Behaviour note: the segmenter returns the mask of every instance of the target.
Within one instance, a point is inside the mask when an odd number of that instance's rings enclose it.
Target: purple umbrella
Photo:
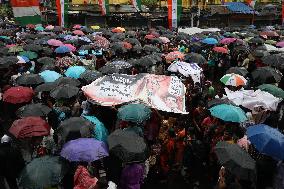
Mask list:
[[[279,47],[284,47],[284,41],[281,41],[277,43],[276,46]]]
[[[65,144],[62,149],[60,155],[66,159],[72,162],[92,162],[105,157],[109,155],[108,153],[108,149],[107,145],[103,142],[96,140],[92,138],[79,138],[81,139],[72,140]]]
[[[220,42],[221,44],[225,44],[226,45],[234,42],[238,39],[234,38],[223,38]]]

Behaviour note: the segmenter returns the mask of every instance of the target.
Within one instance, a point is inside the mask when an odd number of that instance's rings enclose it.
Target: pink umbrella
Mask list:
[[[214,47],[213,50],[214,51],[219,53],[228,54],[228,49],[227,49],[223,47]]]
[[[50,25],[46,26],[46,29],[49,30],[53,30],[54,28],[54,26],[53,25]]]
[[[76,51],[76,47],[75,47],[71,44],[66,44],[63,46],[67,46],[72,52]]]
[[[239,146],[247,151],[248,151],[249,145],[250,145],[250,141],[248,140],[246,134],[245,136],[237,141],[237,143]]]
[[[163,42],[164,43],[169,43],[171,41],[166,37],[159,37]]]
[[[238,39],[235,38],[225,38],[221,40],[220,43],[222,44],[226,44],[226,45],[234,42]]]
[[[80,29],[81,27],[81,25],[77,24],[73,26],[73,29]]]
[[[65,45],[60,41],[55,39],[51,39],[47,41],[48,44],[52,46],[60,46]]]
[[[18,45],[15,44],[10,44],[5,46],[8,48],[13,47]]]
[[[279,42],[275,45],[278,47],[284,47],[284,41],[280,41],[282,42]]]
[[[77,30],[73,31],[73,34],[82,36],[85,35],[84,32],[83,32],[80,30]]]
[[[149,34],[145,36],[145,39],[152,39],[156,38],[154,35],[150,34]]]
[[[94,35],[94,41],[95,39],[94,46],[97,47],[101,47],[99,48],[107,49],[109,47],[110,43],[107,39],[101,36],[96,35],[95,37]]]

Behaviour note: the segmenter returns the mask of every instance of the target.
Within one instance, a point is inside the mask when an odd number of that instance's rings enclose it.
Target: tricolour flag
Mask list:
[[[101,10],[101,14],[104,15],[104,16],[109,14],[109,0],[99,0],[99,5]]]
[[[168,3],[168,19],[169,27],[170,29],[177,28],[178,26],[178,22],[179,22],[182,10],[182,0],[169,0],[167,1]]]
[[[133,6],[134,6],[137,11],[141,11],[141,0],[131,0]]]
[[[59,26],[63,27],[67,27],[68,19],[68,0],[56,0],[56,4],[57,10],[58,20]]]
[[[37,0],[11,0],[11,5],[13,10],[14,18],[15,16],[15,21],[19,23],[19,24],[23,26],[29,24],[37,24],[41,23],[41,15],[39,7],[39,1]]]

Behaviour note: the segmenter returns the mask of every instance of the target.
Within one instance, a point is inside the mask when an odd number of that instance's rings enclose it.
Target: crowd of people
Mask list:
[[[218,31],[197,33],[192,35],[159,27],[132,31],[121,28],[100,28],[96,26],[88,27],[77,25],[67,28],[55,26],[28,25],[24,27],[9,23],[1,23],[0,50],[0,134],[1,138],[0,153],[0,186],[5,188],[44,189],[49,188],[80,189],[99,189],[182,188],[253,189],[284,188],[283,161],[284,156],[283,115],[284,81],[282,77],[284,65],[284,56],[281,41],[284,29],[279,26],[257,28],[250,26],[239,28],[224,28]],[[186,89],[184,105],[187,113],[166,112],[147,106],[134,106],[123,112],[130,103],[117,105],[103,106],[86,96],[80,88],[100,78],[114,73],[133,75],[144,73],[172,76],[177,76],[183,83]],[[274,109],[264,105],[269,102],[251,102],[252,108],[242,104],[238,104],[230,98],[228,92],[232,93],[258,89],[262,85],[270,85],[269,89],[261,89],[278,100]],[[168,69],[171,65],[179,62],[196,63],[202,70],[199,81]],[[226,107],[229,111],[222,109],[216,113],[217,109]],[[115,66],[116,61],[121,65]]]

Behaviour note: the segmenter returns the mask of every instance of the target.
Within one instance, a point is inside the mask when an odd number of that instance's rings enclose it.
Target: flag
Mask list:
[[[109,0],[99,0],[99,5],[101,10],[101,14],[104,16],[109,14]]]
[[[284,0],[282,0],[282,25],[284,25]]]
[[[56,4],[57,10],[58,20],[59,26],[63,27],[67,27],[68,19],[68,0],[56,0]]]
[[[170,29],[177,28],[178,26],[178,22],[179,22],[182,10],[182,0],[169,0],[167,1],[168,3],[168,19],[169,27]]]
[[[133,6],[134,6],[137,11],[141,11],[141,0],[131,0]]]
[[[15,21],[19,23],[20,25],[24,26],[28,24],[40,24],[41,22],[41,15],[39,7],[39,1],[37,0],[11,0],[11,5],[13,10],[14,18],[15,16]]]

